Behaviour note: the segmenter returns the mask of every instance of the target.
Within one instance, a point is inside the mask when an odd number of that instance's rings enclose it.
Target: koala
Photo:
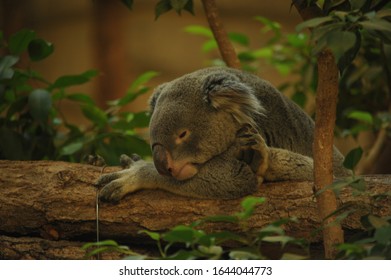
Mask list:
[[[300,180],[312,180],[313,176],[312,143],[314,134],[314,122],[302,109],[266,81],[252,74],[238,70],[222,67],[213,67],[199,70],[163,84],[156,88],[150,99],[150,143],[154,162],[147,162],[136,156],[121,158],[128,168],[118,172],[103,175],[96,184],[103,187],[100,192],[100,197],[105,201],[117,202],[127,194],[143,189],[162,189],[176,194],[199,198],[228,199],[237,198],[254,193],[263,181]],[[334,146],[334,174],[338,177],[347,175],[348,171],[342,165],[344,157]]]

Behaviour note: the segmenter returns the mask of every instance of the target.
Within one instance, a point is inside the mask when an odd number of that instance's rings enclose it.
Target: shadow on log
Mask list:
[[[77,259],[82,257],[79,248],[80,244],[96,241],[96,198],[97,190],[94,185],[103,168],[87,165],[61,162],[41,161],[0,161],[0,247],[8,249],[0,251],[0,259],[35,258]],[[229,215],[241,210],[240,203],[242,199],[228,200],[206,200],[183,197],[161,191],[146,190],[129,195],[116,205],[105,203],[99,204],[100,239],[130,240],[134,243],[153,242],[145,235],[138,234],[139,230],[163,231],[179,224],[187,224],[207,216],[216,215]],[[316,203],[312,191],[312,182],[281,182],[264,184],[254,195],[264,197],[268,200],[258,208],[249,222],[252,229],[260,228],[278,219],[289,217],[297,217],[300,223],[290,223],[285,229],[288,235],[307,238],[312,242],[320,242],[321,236],[311,234],[320,225]],[[371,197],[353,196],[348,190],[340,195],[341,202],[355,205],[363,211],[356,211],[346,219],[343,225],[347,230],[359,230],[361,227],[359,219],[361,214],[369,212],[379,216],[391,216],[391,207],[390,198],[377,201]],[[365,177],[369,191],[375,194],[383,193],[391,190],[391,175],[378,175]],[[231,224],[215,223],[204,225],[205,231],[223,230],[240,231]],[[25,246],[37,249],[37,254],[28,254]],[[105,174],[119,169],[111,167],[104,169]],[[47,248],[41,252],[38,248]],[[51,252],[45,255],[44,251]]]

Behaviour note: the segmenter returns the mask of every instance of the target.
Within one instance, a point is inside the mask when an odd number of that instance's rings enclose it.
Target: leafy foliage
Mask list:
[[[201,220],[196,221],[189,225],[178,225],[166,232],[161,233],[144,230],[140,231],[140,234],[147,234],[152,240],[156,241],[158,249],[160,253],[160,259],[264,259],[267,257],[262,252],[261,245],[265,243],[279,243],[283,249],[288,244],[300,247],[305,254],[301,255],[286,252],[280,257],[284,259],[302,259],[307,257],[307,245],[305,241],[301,239],[297,239],[286,235],[283,226],[291,222],[295,222],[295,219],[289,218],[277,221],[258,230],[250,232],[247,227],[250,218],[253,214],[255,208],[264,202],[265,198],[255,197],[247,197],[241,203],[242,211],[232,215],[207,217]],[[84,246],[85,249],[92,248],[96,248],[90,252],[85,256],[89,257],[100,252],[110,251],[114,250],[128,256],[125,258],[149,259],[155,257],[151,256],[139,255],[132,251],[123,251],[128,247],[120,246],[113,241],[105,241],[97,243],[89,243]],[[235,227],[239,226],[245,234],[241,235],[230,231],[226,231],[206,232],[199,227],[207,223],[230,223]],[[225,247],[226,243],[237,244],[236,246]]]
[[[340,82],[340,100],[338,107],[337,123],[340,128],[341,136],[349,135],[356,136],[361,132],[367,130],[377,131],[383,128],[390,132],[391,76],[391,4],[386,1],[358,0],[332,1],[310,1],[319,5],[325,15],[324,17],[316,18],[302,23],[297,26],[298,31],[304,28],[312,28],[311,39],[313,45],[312,54],[316,55],[326,47],[331,49],[334,54],[342,75]]]
[[[260,62],[265,62],[273,67],[282,75],[291,75],[298,78],[295,81],[286,83],[279,86],[279,90],[290,92],[294,101],[302,107],[304,107],[308,99],[315,94],[316,86],[316,82],[314,82],[316,70],[316,59],[311,53],[311,48],[309,45],[309,36],[304,33],[298,33],[286,34],[282,32],[280,24],[263,17],[258,16],[254,19],[264,25],[261,29],[261,33],[264,38],[269,38],[265,44],[261,47],[253,49],[250,48],[250,41],[249,37],[241,33],[235,33],[229,32],[228,35],[237,50],[239,59],[243,69],[252,72],[258,72],[262,73],[260,66]],[[201,47],[203,52],[210,53],[217,48],[217,44],[210,29],[206,27],[197,25],[193,25],[185,28],[185,32],[206,38],[205,42]],[[219,65],[225,64],[218,58],[214,58],[210,64]]]
[[[161,0],[156,4],[155,9],[155,19],[157,19],[163,14],[168,12],[173,9],[180,15],[182,11],[183,10],[184,10],[194,15],[194,7],[193,0]]]
[[[147,72],[136,79],[122,98],[109,102],[107,110],[103,110],[98,107],[89,95],[81,93],[73,93],[70,87],[85,84],[98,75],[98,71],[90,70],[74,75],[65,75],[58,78],[53,82],[49,82],[38,73],[30,69],[20,69],[16,65],[25,51],[32,62],[43,60],[55,50],[53,44],[37,37],[36,32],[25,29],[14,34],[6,41],[1,42],[4,54],[0,59],[0,139],[0,159],[26,160],[49,159],[58,160],[81,161],[86,154],[98,154],[105,158],[108,164],[116,164],[121,153],[137,153],[143,156],[150,155],[149,145],[137,135],[135,129],[149,126],[149,117],[147,112],[131,113],[121,109],[141,95],[146,93],[149,88],[143,85],[158,74],[155,72]],[[66,100],[71,102],[79,107],[85,118],[85,125],[70,123],[62,113],[60,104]]]
[[[355,237],[355,239],[351,242],[338,245],[339,255],[336,257],[343,259],[384,259],[391,260],[391,218],[382,218],[369,214],[361,217],[361,222],[366,231],[366,232]]]

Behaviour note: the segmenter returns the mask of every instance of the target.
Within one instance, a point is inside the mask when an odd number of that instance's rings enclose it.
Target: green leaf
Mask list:
[[[338,6],[347,1],[348,0],[327,0],[329,1],[324,1],[324,4],[323,9],[326,14],[327,14],[331,11],[330,10]]]
[[[23,29],[18,32],[14,34],[9,38],[9,42],[8,47],[12,55],[13,54],[20,54],[27,49],[28,46],[31,41],[36,37],[36,33],[34,31],[26,29]]]
[[[372,115],[368,112],[355,110],[357,111],[355,111],[350,112],[347,116],[348,118],[358,120],[368,124],[373,124],[374,122]]]
[[[133,2],[135,1],[131,0],[121,0],[122,3],[130,10],[131,10],[133,6]]]
[[[241,205],[244,211],[237,213],[238,218],[244,220],[250,217],[253,213],[257,205],[264,203],[267,200],[263,197],[257,197],[249,196],[242,200]]]
[[[220,257],[223,253],[223,248],[220,246],[214,246],[216,245],[209,246],[199,245],[197,249],[203,254],[215,256],[216,258],[220,258]]]
[[[47,57],[54,52],[54,48],[53,44],[42,39],[34,39],[29,43],[28,48],[28,52],[29,56],[32,61],[38,61],[43,59]]]
[[[249,39],[246,35],[239,33],[230,32],[229,34],[228,32],[228,36],[231,41],[239,44],[243,46],[249,46]]]
[[[74,93],[76,94],[72,94],[66,95],[66,99],[83,103],[90,105],[94,105],[95,103],[93,99],[88,95],[80,93]]]
[[[209,234],[206,234],[200,238],[198,242],[203,245],[208,246],[219,243],[220,244],[225,242],[229,240],[232,241],[236,241],[244,243],[246,243],[246,242],[245,238],[240,235],[233,233],[229,231],[220,231],[218,232],[213,233]]]
[[[95,106],[86,104],[81,107],[83,115],[90,120],[99,127],[102,128],[107,124],[108,120],[106,113],[97,107]]]
[[[0,58],[0,79],[10,79],[12,78],[14,74],[14,70],[11,67],[16,64],[19,60],[19,57],[8,55],[7,55]]]
[[[200,35],[209,38],[213,38],[213,35],[212,31],[208,28],[200,25],[190,25],[184,28],[184,30],[185,32],[196,35]]]
[[[98,72],[97,70],[89,70],[77,75],[66,75],[58,78],[49,88],[49,90],[52,90],[58,88],[63,88],[83,84],[87,82],[92,78],[96,76],[97,76]]]
[[[263,238],[263,241],[269,242],[273,243],[278,242],[282,244],[282,246],[285,246],[288,242],[296,240],[294,238],[289,236],[282,235],[280,236],[267,236]]]
[[[243,201],[242,199],[241,205],[245,211],[253,210],[255,207],[265,202],[267,200],[263,197],[258,197],[248,196],[250,197],[246,197]]]
[[[257,16],[254,18],[257,22],[258,21],[265,25],[265,28],[263,28],[262,32],[267,32],[271,30],[273,30],[276,35],[277,35],[280,33],[281,27],[280,23],[271,20],[265,17]]]
[[[343,163],[344,167],[348,169],[353,170],[360,160],[362,156],[363,152],[362,148],[360,147],[359,147],[352,150],[347,154]]]
[[[314,28],[311,35],[311,40],[314,42],[316,42],[325,37],[325,35],[333,31],[342,30],[345,25],[345,23],[341,22],[333,22],[335,23],[331,23]]]
[[[189,0],[170,0],[170,4],[173,9],[179,14],[181,13],[181,10],[183,10],[187,4]]]
[[[386,245],[391,243],[391,225],[389,225],[377,229],[374,235],[374,237],[378,243]]]
[[[318,26],[324,23],[328,22],[333,21],[333,18],[331,16],[327,16],[325,17],[321,17],[315,18],[305,21],[301,23],[296,26],[296,31],[298,31],[298,32],[304,29],[305,28],[313,28]]]
[[[155,20],[157,20],[162,14],[166,13],[172,9],[172,7],[170,1],[171,0],[162,0],[158,2],[155,7]]]
[[[386,21],[388,20],[380,19],[372,19],[374,20],[362,21],[361,20],[360,24],[364,29],[371,30],[381,31],[390,32],[391,30],[391,22]]]
[[[332,51],[334,55],[337,62],[338,62],[341,57],[356,44],[356,37],[355,33],[352,32],[336,30],[326,34],[327,41],[327,45]]]
[[[255,260],[260,259],[260,256],[257,255],[251,252],[246,251],[234,250],[236,251],[232,251],[229,253],[229,257],[234,260]]]
[[[141,230],[137,233],[143,233],[147,234],[150,238],[156,241],[159,241],[160,239],[160,235],[159,233],[146,230]]]
[[[243,52],[238,53],[238,57],[241,62],[251,62],[255,60],[256,59],[252,52],[245,51]]]
[[[153,71],[149,71],[139,76],[131,85],[128,89],[124,97],[114,100],[109,101],[108,104],[111,106],[123,106],[128,104],[135,100],[138,97],[148,92],[149,88],[144,86],[144,84],[148,82],[149,80],[158,75],[158,73]]]
[[[351,7],[352,10],[354,10],[362,8],[367,1],[368,0],[349,0]]]
[[[261,233],[269,235],[284,235],[285,233],[283,229],[281,227],[273,225],[269,225],[265,227],[264,227],[260,230],[260,234]]]
[[[272,48],[266,47],[264,48],[263,48],[256,50],[252,52],[253,56],[257,58],[271,58],[273,56],[273,52]]]
[[[338,69],[339,67],[341,74],[347,67],[351,66],[353,60],[356,58],[359,51],[361,47],[361,34],[358,30],[354,30],[353,33],[354,33],[356,37],[355,42],[352,48],[351,48],[342,55],[338,62]]]
[[[168,242],[173,243],[177,243],[175,242],[182,243],[192,243],[196,238],[200,238],[204,234],[200,231],[187,226],[181,225],[175,227],[171,230],[163,234],[163,239]]]
[[[203,221],[212,222],[225,222],[234,223],[238,222],[238,218],[235,216],[221,215],[217,215],[219,216],[210,216],[203,219]]]
[[[136,80],[132,83],[127,92],[133,92],[137,91],[140,87],[141,86],[148,82],[153,78],[159,75],[159,73],[154,71],[147,71],[136,78]]]
[[[210,51],[218,48],[218,44],[217,44],[216,40],[212,39],[207,41],[202,45],[202,50],[205,54],[206,53]]]
[[[52,107],[52,101],[50,93],[47,90],[43,89],[34,89],[29,95],[28,105],[30,114],[34,117],[35,120],[40,121],[46,121],[49,115],[50,111]]]
[[[119,247],[119,245],[116,241],[112,240],[103,240],[105,241],[95,242],[87,243],[82,246],[82,249],[87,249],[91,247],[98,246],[106,246]]]
[[[306,97],[305,93],[301,92],[295,92],[291,98],[292,100],[302,108],[304,108],[305,105],[307,101],[307,95]]]
[[[130,123],[131,128],[139,128],[148,127],[150,122],[150,114],[147,112],[137,112],[139,113],[135,113]]]
[[[306,34],[302,33],[297,33],[299,34],[287,34],[287,40],[290,45],[296,48],[300,48],[305,47],[308,43],[308,37]]]
[[[303,260],[308,259],[308,256],[305,256],[292,253],[284,253],[282,257],[281,256],[281,260]]]
[[[62,147],[59,152],[60,156],[65,156],[72,155],[76,153],[82,149],[84,144],[84,142],[82,139],[78,139],[77,141],[70,143]]]

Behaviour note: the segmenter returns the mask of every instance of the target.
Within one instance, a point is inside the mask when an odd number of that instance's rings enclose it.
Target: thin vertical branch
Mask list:
[[[318,66],[318,83],[316,99],[316,115],[314,139],[313,145],[314,165],[314,191],[318,192],[333,182],[333,153],[334,131],[336,116],[336,109],[338,97],[339,73],[333,54],[330,49],[325,49],[319,54],[317,62]],[[336,245],[344,242],[344,237],[341,225],[335,222],[335,216],[330,216],[330,214],[336,211],[338,206],[335,194],[330,190],[326,190],[317,197],[318,208],[321,219],[324,220],[323,237],[326,258],[331,259],[335,258],[336,252]],[[294,0],[293,4],[296,8],[303,19],[306,20],[317,17],[322,16],[322,10],[314,4],[309,6],[305,0]]]
[[[240,62],[226,32],[222,22],[219,16],[218,10],[216,5],[215,0],[202,0],[203,5],[207,20],[212,31],[215,39],[217,42],[220,53],[224,61],[229,67],[233,68],[240,69]]]
[[[334,131],[336,116],[336,108],[338,96],[338,82],[339,72],[332,53],[328,48],[319,54],[318,59],[318,83],[316,99],[316,119],[313,148],[314,160],[314,174],[315,192],[319,191],[333,182],[333,153]],[[335,216],[327,217],[338,208],[336,197],[332,190],[327,190],[317,197],[318,208],[321,217],[324,221],[323,236],[325,252],[325,258],[330,259],[335,258],[336,252],[335,245],[344,242],[341,224],[335,223]]]

